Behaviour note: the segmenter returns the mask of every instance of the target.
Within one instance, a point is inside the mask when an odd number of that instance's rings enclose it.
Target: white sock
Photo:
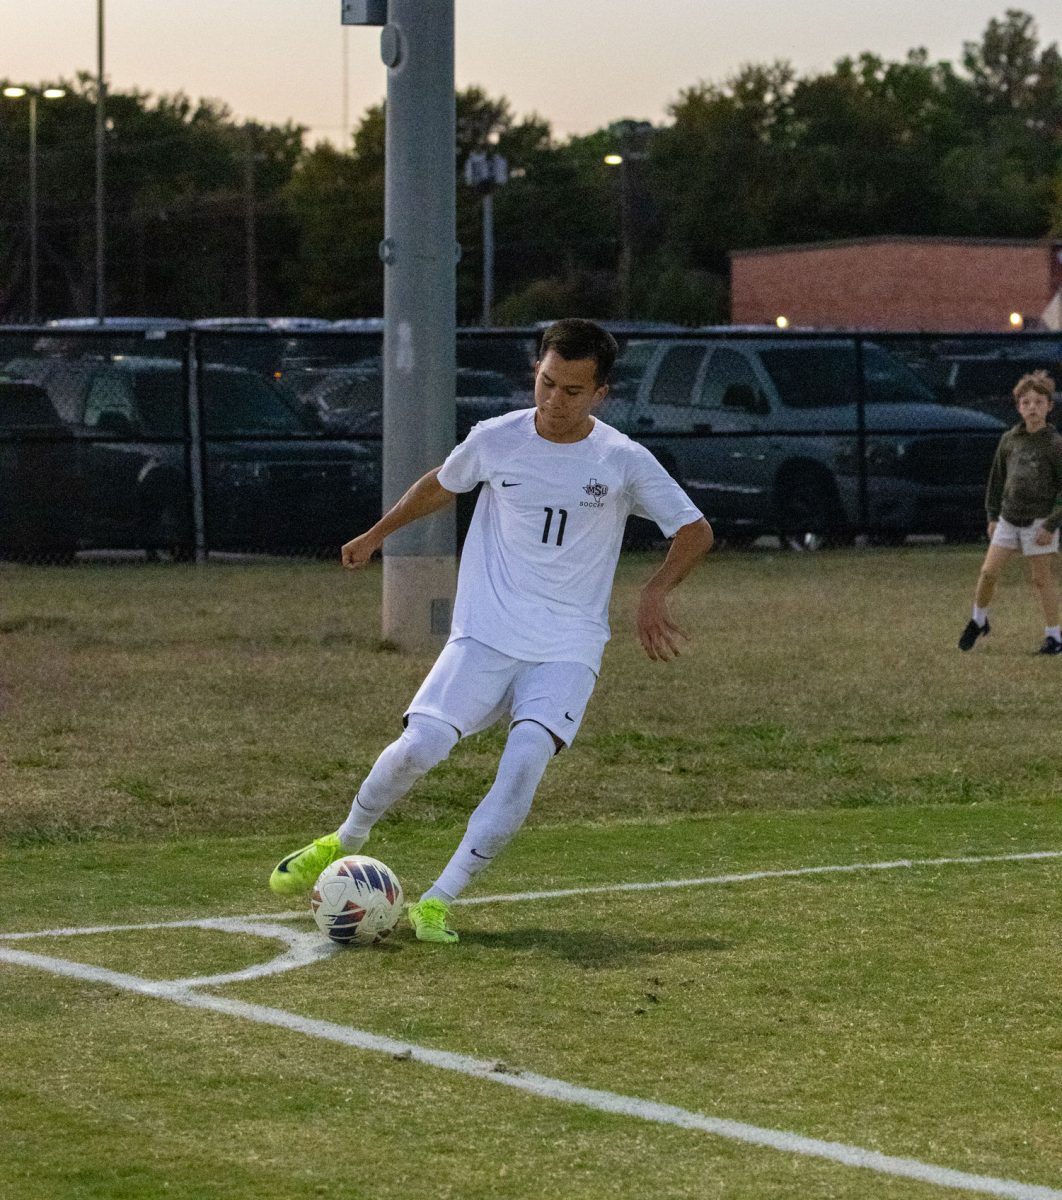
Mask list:
[[[972,618],[976,624],[983,627],[987,623],[989,611],[987,607],[982,608],[974,605],[973,609]]]
[[[1054,626],[1052,627],[1045,627],[1045,635],[1056,640],[1062,641],[1062,633],[1059,626]]]
[[[514,725],[507,740],[492,787],[471,815],[465,834],[458,848],[425,897],[456,898],[507,844],[522,825],[530,810],[535,791],[556,749],[552,734],[537,722],[526,720]]]
[[[339,838],[345,849],[356,852],[366,840],[374,824],[400,799],[408,792],[417,780],[446,758],[459,739],[458,731],[446,722],[426,715],[414,713],[410,715],[404,733],[381,753],[354,798],[348,818],[338,830]]]

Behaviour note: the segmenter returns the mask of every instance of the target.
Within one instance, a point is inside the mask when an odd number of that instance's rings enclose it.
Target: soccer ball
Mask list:
[[[351,855],[335,861],[320,874],[312,890],[310,903],[317,925],[328,938],[340,944],[359,946],[373,945],[387,938],[395,927],[401,914],[403,902],[403,890],[395,874],[383,863],[369,856]]]

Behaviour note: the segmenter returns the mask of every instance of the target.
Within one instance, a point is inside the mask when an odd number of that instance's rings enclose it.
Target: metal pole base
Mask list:
[[[383,637],[404,652],[426,651],[440,648],[449,635],[456,576],[456,562],[452,556],[394,556],[385,554],[383,561]]]

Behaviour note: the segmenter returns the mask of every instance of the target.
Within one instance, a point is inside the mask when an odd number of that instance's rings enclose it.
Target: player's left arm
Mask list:
[[[703,517],[681,527],[675,534],[664,562],[642,588],[637,611],[638,636],[647,655],[652,661],[667,661],[680,654],[680,639],[689,640],[689,635],[672,621],[668,605],[668,595],[688,574],[713,545],[714,537],[710,524]]]

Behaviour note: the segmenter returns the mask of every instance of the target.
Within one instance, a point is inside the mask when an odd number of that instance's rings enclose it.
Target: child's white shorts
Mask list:
[[[511,724],[524,719],[536,720],[568,746],[573,742],[596,682],[595,672],[585,664],[567,661],[537,663],[514,659],[467,636],[448,642],[411,702],[406,714],[419,713],[437,718],[454,726],[463,737],[488,728],[507,715]]]
[[[1021,550],[1024,556],[1034,556],[1057,552],[1059,548],[1059,531],[1055,530],[1051,541],[1045,545],[1038,544],[1035,539],[1036,532],[1043,527],[1046,518],[1036,519],[1029,526],[1016,526],[1000,516],[990,544],[1014,550]]]

